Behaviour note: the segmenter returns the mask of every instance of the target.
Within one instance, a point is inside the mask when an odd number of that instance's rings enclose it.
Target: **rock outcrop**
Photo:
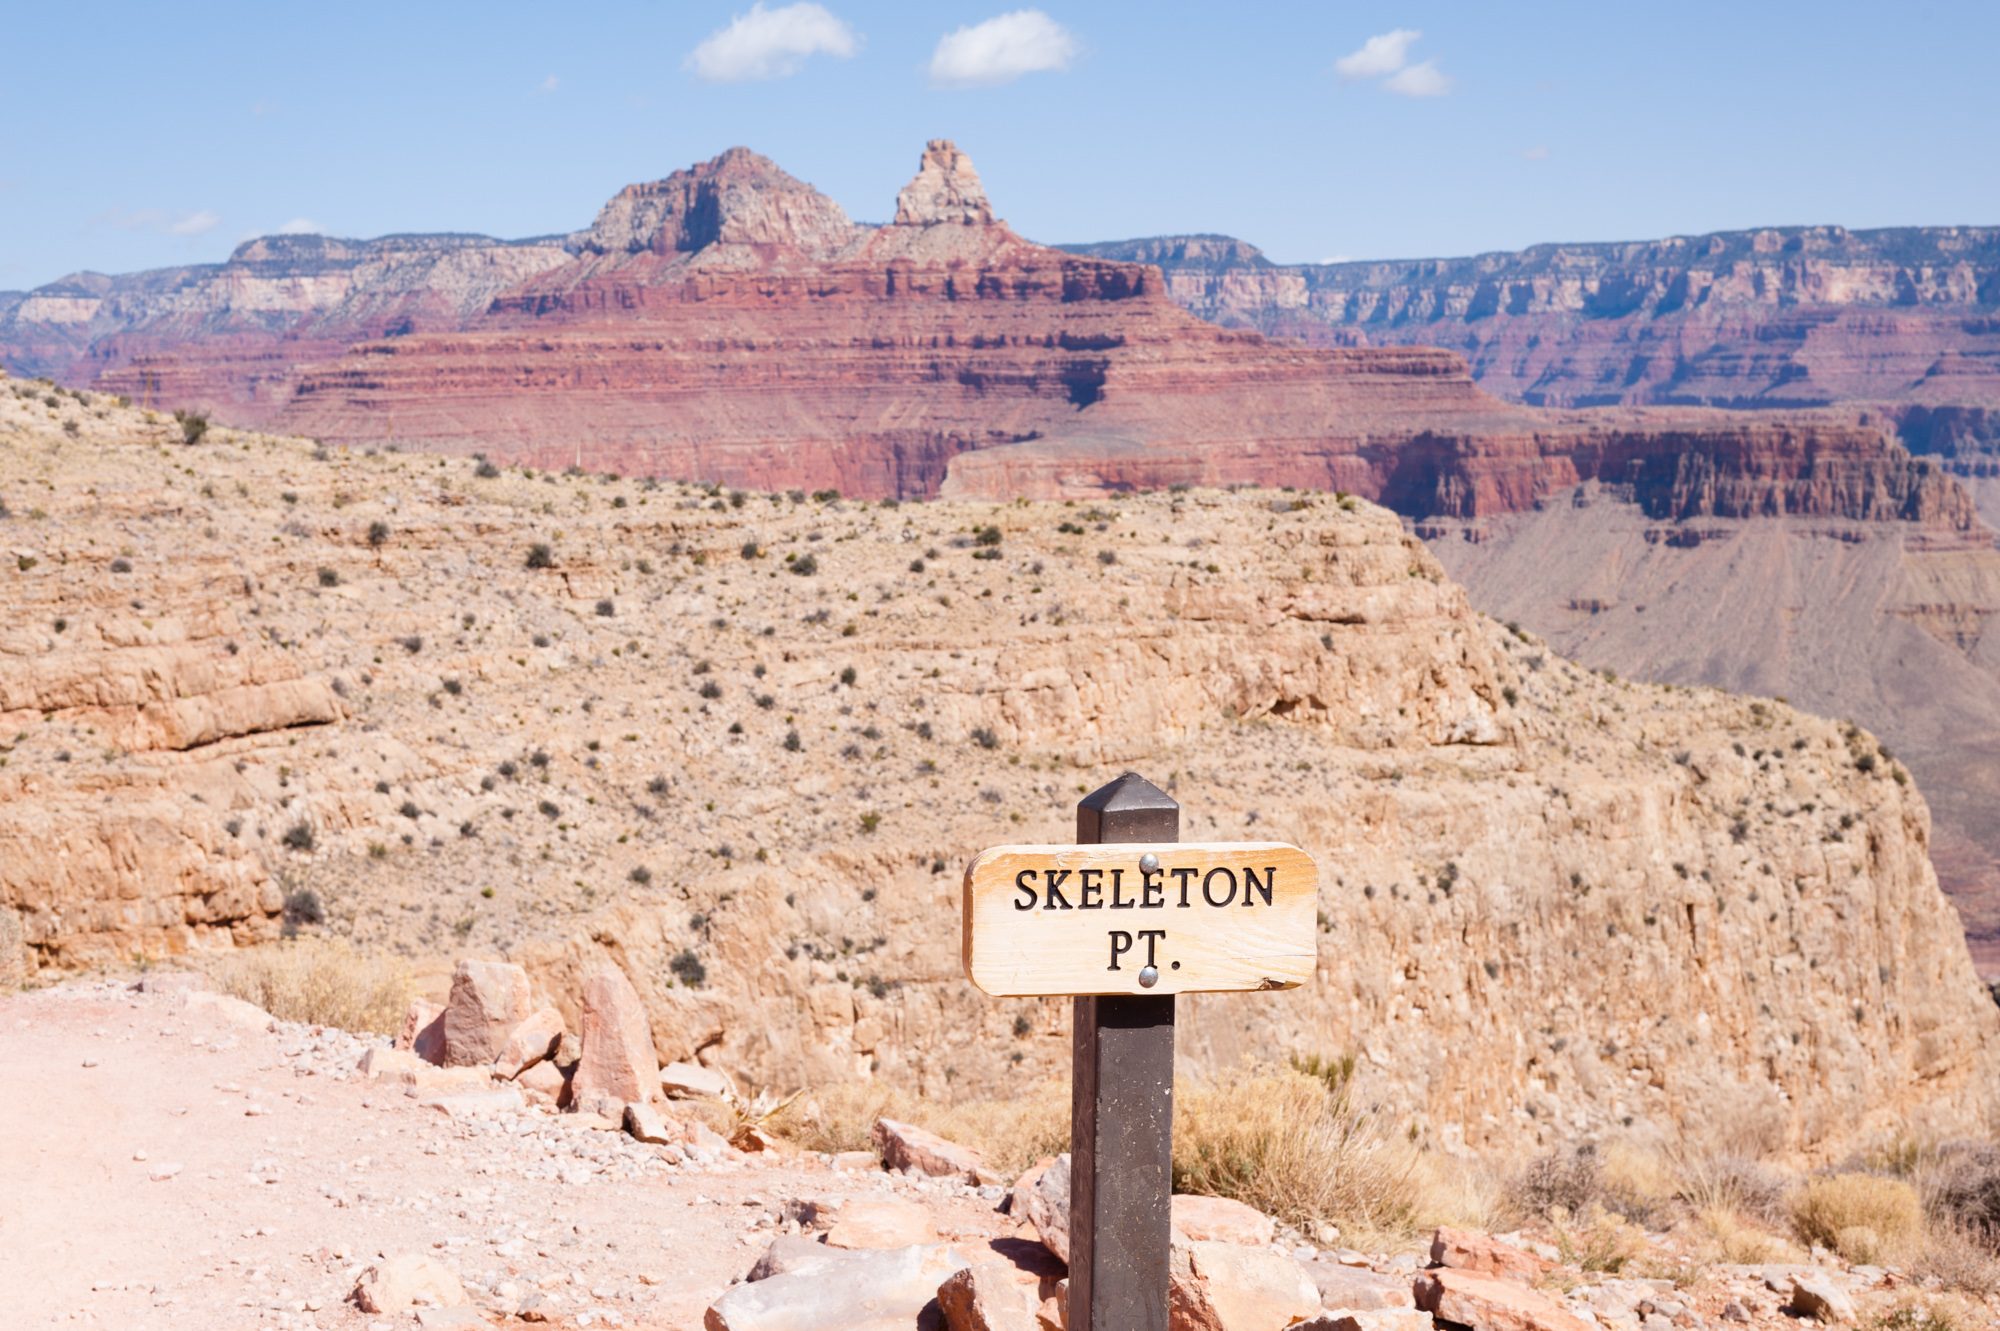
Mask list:
[[[962,863],[984,845],[1067,836],[1079,788],[1137,766],[1180,799],[1188,838],[1268,837],[1309,846],[1322,864],[1320,972],[1301,992],[1185,1000],[1180,1035],[1192,1068],[1236,1064],[1246,1050],[1355,1055],[1353,1094],[1426,1143],[1530,1149],[1623,1124],[1740,1124],[1785,1147],[1826,1154],[1895,1123],[1970,1127],[1992,1093],[2000,1026],[1932,872],[1927,808],[1902,765],[1865,734],[1773,702],[1605,680],[1481,616],[1395,516],[1351,497],[1201,489],[1076,504],[869,504],[480,469],[468,460],[318,447],[215,429],[202,445],[105,399],[44,401],[0,390],[0,540],[34,559],[0,566],[7,679],[39,681],[2,715],[0,907],[22,915],[30,973],[269,936],[289,894],[294,924],[428,959],[494,955],[523,966],[590,1052],[605,1029],[634,1099],[659,1093],[658,1058],[723,1070],[740,1086],[788,1088],[869,1076],[936,1093],[999,1094],[1067,1066],[1066,1004],[983,999],[960,974],[956,892]],[[78,651],[117,661],[132,633],[173,634],[225,595],[235,601],[228,637],[193,637],[210,672],[157,671],[154,696],[241,677],[323,680],[339,715],[182,748],[113,750],[108,735],[142,695],[93,691]],[[629,978],[636,1002],[577,1002],[597,974]],[[640,1032],[600,1013],[642,1008]]]

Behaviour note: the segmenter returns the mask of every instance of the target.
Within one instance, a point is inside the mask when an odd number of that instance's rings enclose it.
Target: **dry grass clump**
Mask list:
[[[344,943],[331,940],[292,940],[218,957],[205,968],[221,991],[253,1003],[279,1019],[351,1030],[391,1033],[398,1031],[413,988],[409,972],[398,962],[362,955]]]
[[[1923,1213],[1916,1188],[1902,1180],[1866,1173],[1848,1172],[1808,1180],[1794,1200],[1792,1210],[1793,1225],[1803,1240],[1827,1247],[1852,1262],[1877,1262],[1913,1248],[1923,1235]]]
[[[1307,1227],[1322,1221],[1337,1224],[1348,1234],[1405,1235],[1426,1223],[1461,1218],[1451,1212],[1464,1201],[1445,1195],[1419,1149],[1374,1116],[1356,1108],[1344,1087],[1298,1067],[1249,1069],[1226,1080],[1176,1089],[1173,1169],[1175,1191],[1233,1197],[1287,1222]]]
[[[1067,1086],[1046,1083],[1010,1099],[949,1102],[929,1099],[878,1081],[840,1084],[799,1097],[771,1119],[772,1130],[804,1149],[832,1152],[873,1149],[872,1128],[878,1118],[887,1117],[911,1122],[979,1150],[988,1166],[1007,1175],[1069,1148],[1069,1103]]]
[[[1563,1261],[1587,1272],[1619,1273],[1646,1252],[1645,1230],[1598,1204],[1593,1203],[1580,1215],[1573,1215],[1560,1205],[1548,1212],[1548,1220]]]

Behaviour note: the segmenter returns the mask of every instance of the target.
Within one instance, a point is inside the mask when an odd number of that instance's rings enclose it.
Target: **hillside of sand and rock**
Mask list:
[[[405,957],[436,984],[461,954],[516,960],[573,1029],[585,978],[611,962],[636,986],[657,1055],[779,1090],[867,1078],[946,1100],[1018,1089],[1067,1066],[1066,1004],[981,999],[957,970],[957,875],[985,844],[1066,837],[1078,793],[1131,766],[1176,793],[1186,837],[1273,837],[1309,846],[1322,865],[1320,974],[1305,992],[1190,1001],[1181,1037],[1194,1067],[1229,1067],[1247,1049],[1353,1059],[1355,1094],[1437,1150],[1532,1148],[1619,1125],[1729,1120],[1790,1154],[1827,1159],[1892,1131],[1975,1132],[1989,1109],[2000,1015],[1979,985],[1931,867],[1929,815],[1906,769],[1864,732],[1762,699],[1611,681],[1474,612],[1423,545],[1380,508],[1319,494],[1192,489],[1089,503],[872,503],[503,468],[471,459],[360,451],[213,428],[190,446],[183,426],[106,399],[15,382],[0,392],[0,763],[0,964],[11,981],[244,948],[298,930]]]

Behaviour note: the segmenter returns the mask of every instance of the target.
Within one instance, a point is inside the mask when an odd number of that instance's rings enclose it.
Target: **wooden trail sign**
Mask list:
[[[1068,1331],[1167,1331],[1170,1246],[1171,1136],[1176,992],[1290,989],[1312,977],[1316,958],[1317,872],[1305,852],[1279,843],[1178,844],[1179,804],[1135,773],[1128,773],[1082,799],[1077,809],[1077,846],[1000,846],[975,857],[964,879],[962,957],[969,980],[987,993],[1008,996],[1074,994]]]
[[[983,991],[994,996],[1021,996],[1248,991],[1293,988],[1312,976],[1316,959],[1317,883],[1315,864],[1301,849],[1279,843],[1161,844],[1153,845],[1002,846],[982,852],[967,869],[963,905],[963,958],[967,976]]]

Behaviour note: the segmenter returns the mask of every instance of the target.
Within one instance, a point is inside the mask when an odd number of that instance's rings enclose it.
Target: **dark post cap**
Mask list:
[[[1079,800],[1076,813],[1079,843],[1089,844],[1113,842],[1178,841],[1179,804],[1169,795],[1136,773],[1128,772]]]

